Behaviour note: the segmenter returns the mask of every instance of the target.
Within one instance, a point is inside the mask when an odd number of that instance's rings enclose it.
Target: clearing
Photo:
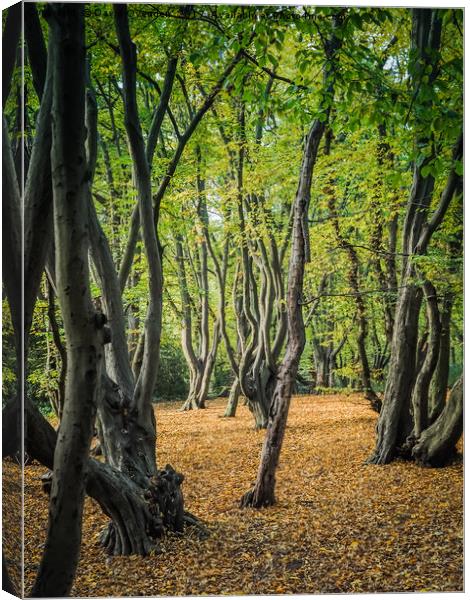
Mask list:
[[[385,467],[365,466],[364,461],[373,448],[375,417],[359,395],[293,397],[278,477],[276,507],[262,510],[240,510],[237,502],[255,478],[264,431],[253,431],[251,414],[245,406],[240,406],[236,419],[220,419],[226,400],[212,401],[206,410],[181,413],[177,404],[157,405],[158,465],[163,466],[168,462],[185,475],[184,489],[186,508],[205,522],[211,535],[202,541],[194,528],[182,538],[171,536],[162,540],[161,553],[146,557],[107,557],[96,542],[106,520],[95,503],[87,498],[80,563],[73,590],[73,596],[246,594],[420,591],[459,591],[463,589],[462,466],[460,462],[444,469],[425,469],[399,461]],[[47,501],[38,478],[46,469],[35,464],[26,468],[26,587],[30,590],[43,549],[47,520]]]

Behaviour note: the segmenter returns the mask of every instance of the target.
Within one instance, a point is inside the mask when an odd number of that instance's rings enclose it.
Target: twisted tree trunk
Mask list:
[[[275,475],[286,426],[289,407],[301,354],[305,344],[305,332],[301,304],[305,263],[309,257],[309,245],[307,220],[312,174],[319,146],[325,127],[320,121],[315,121],[310,130],[305,147],[298,189],[294,206],[293,237],[289,269],[287,306],[288,326],[288,340],[285,354],[279,370],[269,415],[269,421],[262,452],[257,478],[254,488],[245,494],[241,500],[241,507],[251,506],[257,508],[274,504]]]
[[[463,432],[463,374],[454,385],[444,409],[434,423],[428,428],[422,432],[412,450],[412,456],[418,463],[424,466],[443,466],[449,462],[455,455],[456,451],[455,447]]]
[[[243,496],[240,503],[242,507],[253,507],[258,508],[275,504],[275,476],[286,428],[288,413],[300,359],[305,343],[305,329],[302,311],[302,300],[305,264],[310,260],[308,217],[313,170],[329,113],[328,109],[324,120],[316,119],[312,124],[305,143],[298,187],[293,207],[292,242],[287,289],[287,324],[288,338],[284,357],[278,370],[269,416],[269,420],[256,480],[254,487]],[[326,44],[326,61],[324,69],[324,92],[327,107],[334,94],[335,55],[342,43],[336,32],[342,21],[341,10],[333,16],[333,30],[330,38]]]
[[[432,175],[422,176],[422,169],[425,164],[414,164],[413,184],[408,202],[403,232],[403,246],[402,285],[398,296],[391,350],[391,356],[383,403],[377,426],[377,439],[375,451],[369,459],[370,464],[388,464],[401,450],[413,426],[410,413],[411,396],[416,374],[416,355],[418,331],[418,320],[422,294],[416,283],[416,276],[413,258],[426,253],[429,242],[434,232],[440,225],[451,201],[459,187],[460,176],[455,172],[455,161],[460,160],[462,156],[462,135],[460,135],[453,152],[453,164],[447,182],[437,207],[427,223],[426,220],[434,189],[434,179]],[[438,72],[438,51],[440,46],[441,12],[437,10],[413,9],[412,48],[415,60],[413,74],[416,92],[420,90],[422,69],[430,69],[429,80],[430,85],[436,79]],[[428,130],[424,132],[417,130],[416,145],[430,143]]]

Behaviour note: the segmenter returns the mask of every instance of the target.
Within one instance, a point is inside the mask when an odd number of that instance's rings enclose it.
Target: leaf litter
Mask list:
[[[98,543],[99,533],[108,520],[93,500],[86,498],[81,556],[72,596],[122,596],[215,595],[435,591],[463,591],[463,477],[461,461],[443,469],[424,469],[410,463],[396,462],[383,467],[363,464],[373,448],[376,417],[359,395],[297,396],[292,401],[287,432],[277,474],[277,504],[271,508],[240,510],[238,501],[254,481],[265,431],[255,431],[248,407],[240,406],[236,418],[221,418],[226,400],[215,400],[203,411],[179,412],[179,405],[167,403],[157,405],[157,464],[169,463],[186,476],[183,485],[186,508],[203,521],[210,535],[203,540],[197,528],[188,528],[183,536],[169,535],[162,540],[158,551],[147,557],[108,557]],[[40,480],[45,468],[35,463],[25,468],[25,576],[26,592],[31,589],[43,550],[47,525],[47,497],[42,491]],[[5,494],[18,468],[12,462],[4,461]]]

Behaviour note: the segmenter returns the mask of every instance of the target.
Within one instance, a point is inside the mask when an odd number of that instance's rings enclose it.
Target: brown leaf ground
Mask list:
[[[454,591],[463,590],[462,464],[457,464],[444,469],[423,469],[411,464],[397,462],[385,467],[363,465],[373,446],[375,417],[359,396],[296,397],[293,401],[278,475],[277,506],[259,511],[238,509],[239,499],[254,480],[264,433],[253,431],[251,413],[242,406],[236,419],[221,419],[224,400],[212,402],[207,410],[181,414],[175,405],[162,405],[157,408],[159,466],[169,463],[185,474],[184,490],[187,509],[205,521],[212,535],[203,541],[193,529],[184,538],[170,537],[163,541],[161,554],[145,557],[107,558],[96,542],[105,520],[96,505],[88,498],[84,522],[82,554],[73,593],[78,596],[317,593],[324,592]],[[38,479],[45,468],[31,465],[26,472],[26,529],[28,537],[25,553],[27,589],[31,587],[43,547],[47,518],[47,502]]]

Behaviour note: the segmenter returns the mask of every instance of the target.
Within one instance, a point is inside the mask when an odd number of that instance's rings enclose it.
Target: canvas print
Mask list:
[[[463,591],[463,8],[228,4],[24,2],[3,10],[2,250],[3,532],[3,589],[18,597],[127,597]]]

